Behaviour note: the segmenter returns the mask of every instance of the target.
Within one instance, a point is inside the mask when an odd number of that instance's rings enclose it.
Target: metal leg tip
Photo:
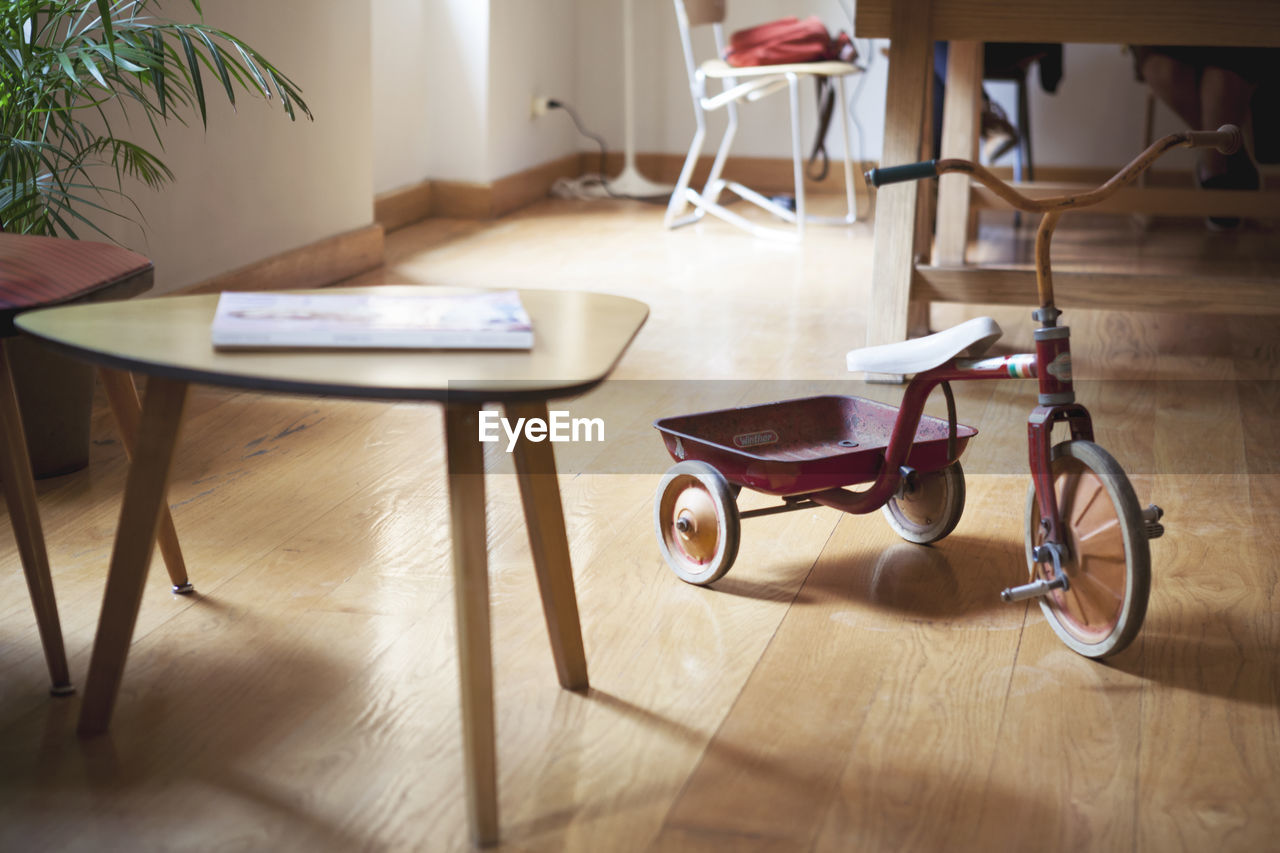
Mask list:
[[[194,592],[194,586],[189,582],[181,584],[176,584],[171,587],[172,593],[182,595],[190,594]]]
[[[58,684],[53,685],[50,690],[50,695],[57,697],[65,697],[73,695],[75,691],[74,685],[69,684],[56,685]]]

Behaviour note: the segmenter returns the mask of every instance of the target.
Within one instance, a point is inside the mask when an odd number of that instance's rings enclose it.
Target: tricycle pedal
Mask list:
[[[1048,595],[1052,591],[1069,589],[1070,584],[1062,568],[1062,559],[1061,546],[1051,543],[1047,543],[1034,548],[1031,557],[1037,563],[1052,563],[1054,575],[1051,581],[1039,578],[1030,583],[1006,589],[1001,592],[1001,599],[1007,603]]]
[[[1057,589],[1065,589],[1067,585],[1065,577],[1060,577],[1050,581],[1039,579],[1030,583],[1006,589],[1001,592],[1001,600],[1007,603],[1011,603],[1031,598],[1044,596]]]
[[[1164,534],[1165,530],[1164,526],[1158,522],[1163,514],[1163,510],[1155,504],[1151,504],[1141,512],[1147,540],[1160,538]]]

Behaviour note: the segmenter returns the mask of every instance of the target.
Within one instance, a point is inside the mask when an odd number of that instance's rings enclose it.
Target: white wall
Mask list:
[[[437,10],[422,0],[371,0],[371,66],[374,191],[380,193],[420,181],[430,173],[432,149],[431,119],[434,113],[430,98],[432,76],[435,72],[431,61],[442,42],[447,45],[449,40],[435,38]]]
[[[146,219],[146,233],[116,222],[106,227],[121,242],[155,260],[157,293],[185,286],[299,246],[372,223],[372,149],[370,135],[370,73],[369,0],[319,4],[308,0],[224,0],[204,4],[207,23],[240,36],[299,84],[316,120],[290,122],[278,105],[239,91],[235,112],[208,74],[204,77],[211,112],[206,132],[195,115],[187,128],[173,121],[164,131],[162,156],[175,173],[177,180],[157,194],[143,188],[132,191]],[[190,5],[170,2],[168,12],[190,19]],[[150,131],[137,125],[136,135],[142,142]]]
[[[575,12],[580,0],[490,0],[489,111],[489,145],[488,176],[492,178],[513,174],[578,151],[581,139],[564,113],[554,113],[535,119],[530,113],[534,95],[564,99],[571,104],[576,100],[577,80],[591,72],[578,62]]]
[[[380,193],[411,185],[430,178],[466,181],[490,180],[489,88],[490,10],[488,0],[371,0],[372,25],[371,84],[373,88],[372,120],[374,191]]]
[[[530,109],[534,94],[574,101],[578,68],[574,16],[577,0],[373,0],[373,116],[375,192],[385,192],[429,179],[486,182],[577,152],[579,138],[564,114],[534,120]]]

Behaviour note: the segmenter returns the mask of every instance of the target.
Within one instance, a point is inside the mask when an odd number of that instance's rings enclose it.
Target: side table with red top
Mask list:
[[[57,305],[124,299],[149,290],[153,283],[153,264],[149,259],[116,245],[49,237],[0,233],[0,478],[50,674],[54,696],[73,693],[62,638],[46,548],[39,517],[22,413],[14,383],[12,365],[24,356],[14,353],[15,317],[23,311]],[[127,452],[131,454],[141,407],[129,373],[103,369],[100,373]],[[160,544],[176,592],[191,591],[172,521],[166,508],[161,519]],[[50,393],[61,393],[66,389],[52,388]]]

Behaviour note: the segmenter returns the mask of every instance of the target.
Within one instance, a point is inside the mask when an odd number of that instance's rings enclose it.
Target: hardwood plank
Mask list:
[[[669,459],[650,423],[656,417],[814,393],[853,393],[893,402],[901,388],[848,381],[842,356],[865,336],[873,238],[870,224],[809,231],[803,250],[760,245],[732,230],[662,232],[661,211],[637,202],[544,200],[495,224],[431,218],[390,235],[387,266],[368,281],[608,289],[650,302],[653,315],[609,384],[562,407],[607,421],[606,443],[555,448],[591,689],[579,694],[557,686],[513,461],[501,450],[487,455],[486,512],[502,848],[525,850],[895,849],[1264,848],[1279,831],[1276,782],[1280,564],[1272,539],[1280,493],[1272,424],[1278,400],[1275,316],[1068,309],[1079,388],[1103,442],[1133,475],[1140,497],[1164,505],[1169,533],[1152,543],[1154,576],[1149,622],[1133,648],[1109,667],[1077,659],[1060,645],[1034,606],[1014,609],[991,596],[1019,574],[1026,483],[1025,420],[1035,398],[1034,382],[956,384],[961,420],[981,429],[964,456],[970,503],[957,531],[933,549],[898,544],[880,519],[816,509],[746,520],[738,564],[712,590],[682,584],[660,560],[652,531],[653,491]],[[190,599],[147,584],[111,738],[75,739],[76,704],[52,701],[12,533],[0,524],[0,674],[0,849],[471,850],[465,807],[448,511],[439,408],[257,395],[192,388],[170,486],[171,508],[202,586]],[[39,484],[38,495],[71,672],[85,671],[125,474],[124,453],[99,396],[89,470]],[[1205,234],[1199,222],[1134,232],[1110,218],[1063,223],[1054,261],[1090,270],[1100,254],[1122,255],[1107,268],[1137,273],[1198,269],[1204,258],[1234,274],[1276,275],[1266,233]],[[939,326],[990,313],[1006,330],[997,352],[1026,351],[1033,330],[1026,307],[934,304]],[[1020,236],[989,213],[971,257],[1011,264]],[[793,785],[823,797],[792,815],[764,799]],[[744,509],[773,502],[744,492]]]
[[[911,844],[901,837],[905,828],[922,825],[915,814],[887,814],[885,796],[902,801],[927,777],[901,768],[910,743],[934,744],[946,737],[928,729],[939,720],[932,701],[920,706],[903,700],[914,682],[932,697],[940,687],[919,672],[932,649],[964,647],[974,640],[973,654],[1000,648],[1011,662],[1022,613],[1001,607],[997,590],[1012,577],[998,556],[1013,549],[985,535],[975,538],[963,519],[957,532],[936,550],[905,545],[875,513],[865,517],[842,517],[831,539],[671,813],[667,828],[757,836],[791,844],[793,849],[830,842],[877,848]],[[965,764],[965,749],[951,742],[946,752]],[[949,695],[957,691],[953,669],[941,691]],[[936,763],[937,753],[926,746],[918,755]],[[894,719],[892,742],[885,742],[887,720]],[[945,670],[950,651],[933,659]],[[992,688],[970,684],[984,696]],[[1000,718],[997,701],[992,726]]]
[[[1267,846],[1276,821],[1268,804],[1280,798],[1280,755],[1274,746],[1280,736],[1280,716],[1276,712],[1280,683],[1277,670],[1274,595],[1277,579],[1274,544],[1256,535],[1255,523],[1275,520],[1274,502],[1263,504],[1261,515],[1250,513],[1250,484],[1269,479],[1206,475],[1162,478],[1156,501],[1167,509],[1168,534],[1152,544],[1159,583],[1143,635],[1143,658],[1127,668],[1144,679],[1141,695],[1141,750],[1136,771],[1142,798],[1136,829],[1139,849]]]

